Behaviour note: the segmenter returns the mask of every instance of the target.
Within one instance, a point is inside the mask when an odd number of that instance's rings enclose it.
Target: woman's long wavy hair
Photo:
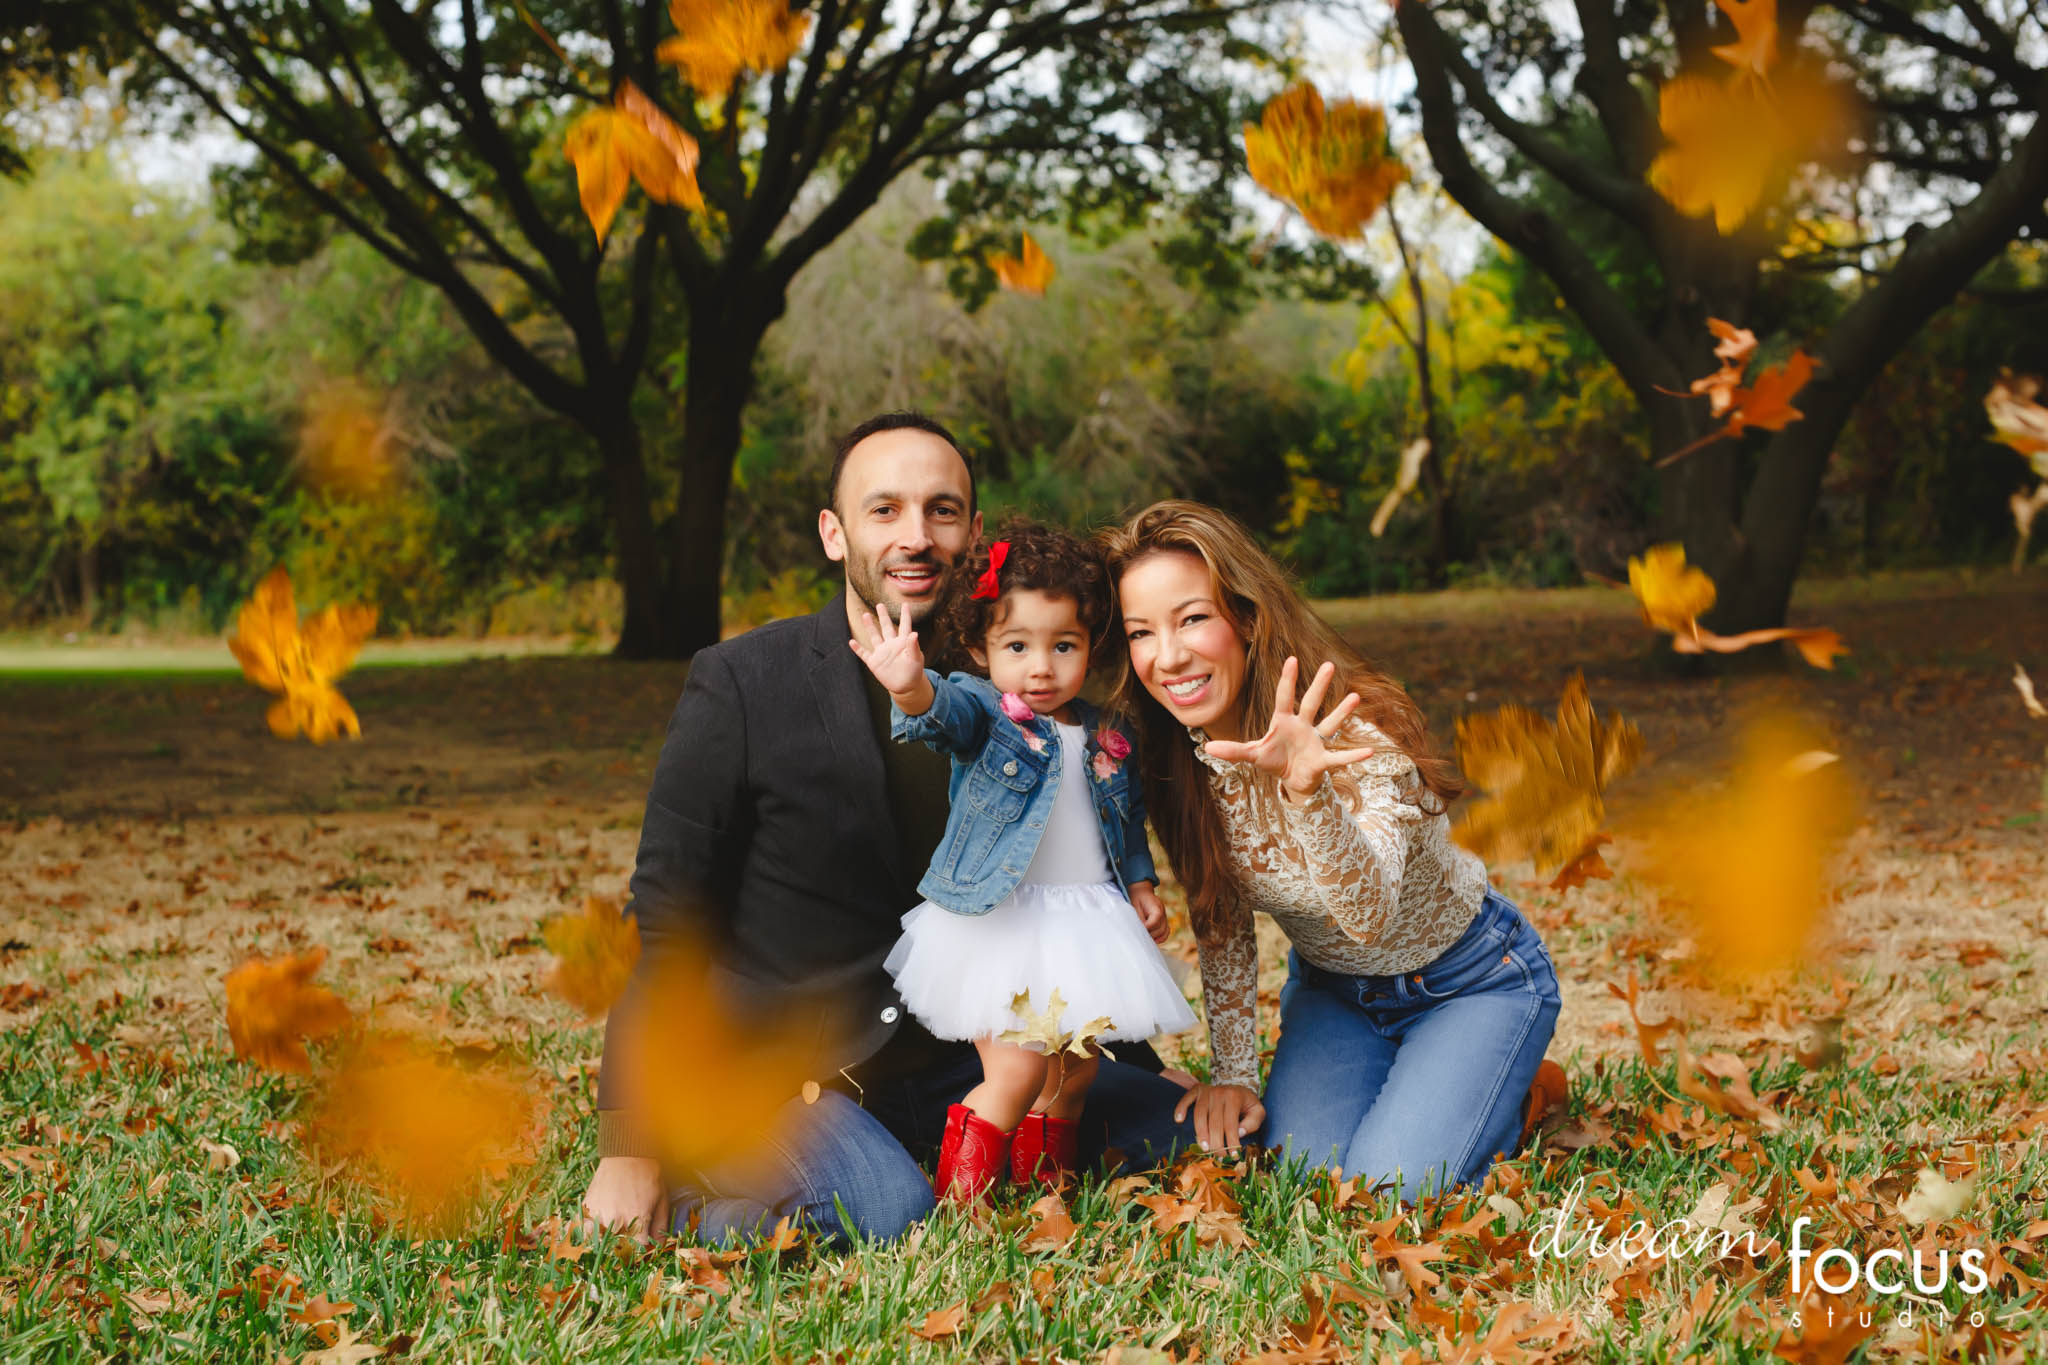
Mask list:
[[[1453,763],[1434,748],[1422,712],[1399,684],[1367,661],[1310,609],[1284,571],[1233,517],[1191,501],[1167,500],[1153,504],[1122,525],[1099,532],[1112,587],[1120,592],[1112,619],[1121,621],[1120,579],[1131,567],[1157,554],[1179,552],[1198,556],[1208,568],[1220,610],[1246,645],[1247,665],[1238,703],[1240,735],[1263,735],[1271,719],[1275,689],[1287,657],[1296,657],[1303,687],[1325,659],[1339,667],[1325,704],[1355,690],[1362,701],[1354,715],[1369,721],[1414,762],[1423,788],[1416,796],[1431,811],[1442,811],[1466,789]],[[1240,887],[1228,853],[1222,819],[1188,730],[1141,685],[1124,654],[1111,705],[1137,725],[1147,808],[1187,896],[1194,932],[1206,943],[1218,942],[1242,921]],[[1355,779],[1339,771],[1330,776],[1353,795]],[[1277,781],[1262,776],[1274,799],[1278,800]]]

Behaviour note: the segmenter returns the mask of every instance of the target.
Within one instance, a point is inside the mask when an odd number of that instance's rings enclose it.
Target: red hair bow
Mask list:
[[[998,572],[1005,561],[1010,547],[1008,541],[996,541],[991,545],[989,566],[981,575],[971,595],[972,599],[994,599],[1000,596]]]

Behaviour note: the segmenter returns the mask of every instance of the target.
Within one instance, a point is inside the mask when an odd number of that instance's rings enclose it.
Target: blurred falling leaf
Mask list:
[[[1772,1348],[1772,1355],[1796,1365],[1843,1365],[1863,1342],[1879,1332],[1883,1314],[1871,1312],[1865,1302],[1826,1292],[1816,1284],[1801,1298]],[[1798,1325],[1790,1325],[1795,1317]]]
[[[1343,98],[1327,105],[1313,84],[1303,83],[1292,86],[1265,105],[1260,124],[1242,126],[1248,172],[1261,187],[1294,207],[1313,230],[1338,240],[1356,240],[1407,175],[1405,166],[1389,150],[1384,112],[1376,106]]]
[[[1717,595],[1712,579],[1696,567],[1687,565],[1683,546],[1676,543],[1651,547],[1641,559],[1630,558],[1628,583],[1640,602],[1646,624],[1673,635],[1673,652],[1692,654],[1708,652],[1733,653],[1761,643],[1780,641],[1792,644],[1810,665],[1831,669],[1835,656],[1849,652],[1836,631],[1820,627],[1779,627],[1745,632],[1732,636],[1720,636],[1698,625],[1696,616],[1712,607]]]
[[[2036,400],[2041,381],[2034,375],[2016,375],[2009,369],[2001,369],[2000,376],[1983,400],[1997,439],[2029,459],[2036,474],[2048,480],[2048,409]]]
[[[236,1055],[272,1071],[309,1074],[311,1064],[303,1040],[330,1036],[347,1026],[351,1015],[347,1006],[332,990],[309,983],[328,955],[325,946],[317,946],[300,955],[273,959],[252,958],[232,970],[225,980],[227,1025]]]
[[[299,446],[299,464],[305,481],[314,488],[359,499],[375,498],[389,488],[396,479],[399,433],[388,412],[388,404],[359,381],[345,379],[322,382],[306,397]]]
[[[657,47],[657,59],[680,66],[684,80],[703,98],[724,99],[741,71],[770,72],[785,67],[805,41],[812,20],[808,13],[792,13],[786,0],[670,0],[669,15],[678,35],[665,40]]]
[[[343,732],[359,738],[361,726],[353,710],[330,682],[348,671],[364,639],[374,631],[378,611],[375,607],[331,605],[299,622],[288,573],[281,566],[270,571],[238,613],[236,632],[227,643],[251,682],[284,696],[270,707],[265,717],[274,735],[285,739],[301,733],[321,744]]]
[[[1655,1024],[1646,1024],[1640,1017],[1640,986],[1633,968],[1631,968],[1626,988],[1610,981],[1605,984],[1610,993],[1625,1004],[1638,1037],[1639,1047],[1646,1063],[1653,1069],[1661,1066],[1659,1044],[1664,1036],[1680,1028],[1680,1021],[1675,1018]]]
[[[674,1169],[704,1169],[756,1148],[774,1127],[783,1105],[798,1101],[803,1083],[819,1071],[811,1044],[820,1035],[820,1021],[809,1012],[786,1007],[775,1012],[744,1011],[701,945],[686,942],[663,951],[660,961],[643,966],[644,982],[618,1007],[632,1042],[625,1068],[630,1108],[646,1142]]]
[[[1746,367],[1757,346],[1754,333],[1746,329],[1738,328],[1718,318],[1709,317],[1708,326],[1718,339],[1713,354],[1723,362],[1715,372],[1693,382],[1689,392],[1696,396],[1704,394],[1710,397],[1710,415],[1720,417],[1734,405]]]
[[[1787,183],[1797,166],[1815,162],[1841,164],[1851,145],[1858,112],[1850,91],[1828,79],[1820,63],[1803,61],[1762,79],[1751,69],[1716,77],[1694,72],[1676,76],[1659,89],[1658,121],[1666,144],[1649,166],[1648,183],[1683,215],[1713,217],[1719,234],[1732,235]]]
[[[1969,1203],[1975,1192],[1976,1180],[1973,1175],[1952,1182],[1934,1168],[1924,1168],[1919,1172],[1913,1191],[1897,1205],[1900,1216],[1914,1223],[1942,1222],[1956,1217]]]
[[[640,954],[640,939],[636,919],[622,914],[619,903],[597,896],[587,896],[584,914],[556,916],[542,928],[542,938],[557,960],[546,982],[547,990],[593,1019],[609,1010],[624,989]]]
[[[695,179],[698,145],[630,81],[622,81],[614,98],[614,108],[589,110],[570,125],[563,148],[576,169],[581,205],[601,244],[632,180],[638,182],[650,198],[662,203],[701,208],[703,202]]]
[[[1526,708],[1509,704],[1490,716],[1460,718],[1458,725],[1459,762],[1467,777],[1487,793],[1454,831],[1459,842],[1491,863],[1528,855],[1539,873],[1573,862],[1591,848],[1604,812],[1602,795],[1607,785],[1634,766],[1641,758],[1642,738],[1627,720],[1596,721],[1582,674],[1575,674],[1564,689],[1555,723]]]
[[[1002,288],[1042,297],[1055,273],[1054,265],[1029,232],[1022,234],[1020,254],[1015,256],[1004,253],[991,253],[988,259]]]
[[[2048,707],[2044,707],[2036,694],[2033,682],[2023,667],[2016,662],[2014,666],[2014,686],[2019,693],[2029,716],[2038,719],[2048,719]]]
[[[2039,513],[2048,506],[2048,480],[2036,485],[2031,493],[2014,492],[2010,495],[2009,503],[2018,535],[2012,562],[2012,569],[2017,574],[2024,566],[2033,523]]]
[[[1795,717],[1767,714],[1746,726],[1739,762],[1727,782],[1704,790],[1693,784],[1664,796],[1646,816],[1646,874],[1678,909],[1707,957],[1727,974],[1742,979],[1802,962],[1828,900],[1827,864],[1835,848],[1853,826],[1858,805],[1848,777],[1812,727]]]
[[[1416,438],[1401,451],[1395,486],[1383,499],[1377,508],[1370,524],[1370,533],[1376,538],[1382,536],[1399,502],[1416,487],[1424,463],[1431,449],[1428,438]]]
[[[1840,1017],[1828,1017],[1810,1021],[1794,1054],[1802,1066],[1816,1070],[1838,1064],[1846,1054],[1840,1036],[1845,1021]]]
[[[426,1235],[451,1235],[463,1229],[477,1203],[516,1166],[532,1163],[545,1130],[546,1105],[528,1068],[502,1063],[464,1065],[451,1060],[420,1035],[378,1031],[361,1037],[323,1081],[305,1123],[306,1146],[324,1163],[340,1163],[389,1202],[407,1227]]]

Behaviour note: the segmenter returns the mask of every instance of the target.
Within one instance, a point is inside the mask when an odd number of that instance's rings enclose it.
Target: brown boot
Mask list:
[[[962,1104],[950,1105],[933,1185],[938,1197],[964,1203],[974,1202],[1004,1175],[1009,1161],[1012,1133],[1001,1130]]]
[[[1013,1139],[1010,1157],[1010,1172],[1013,1181],[1019,1184],[1036,1182],[1050,1189],[1056,1189],[1062,1176],[1076,1169],[1078,1154],[1078,1121],[1057,1118],[1043,1113],[1030,1113],[1022,1120]]]

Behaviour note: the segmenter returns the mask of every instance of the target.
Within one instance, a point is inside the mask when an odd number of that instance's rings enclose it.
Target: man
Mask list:
[[[818,1101],[785,1105],[771,1140],[749,1159],[670,1189],[631,1108],[619,1060],[630,1045],[627,1001],[610,1016],[599,1090],[599,1161],[584,1207],[598,1224],[681,1231],[693,1216],[705,1240],[750,1236],[786,1216],[830,1231],[893,1238],[933,1208],[932,1186],[910,1153],[937,1147],[947,1109],[981,1078],[971,1045],[934,1039],[906,1014],[882,965],[946,822],[949,760],[921,746],[888,742],[888,697],[848,647],[857,619],[884,602],[926,624],[957,562],[982,531],[970,468],[947,429],[919,413],[890,413],[861,424],[839,446],[818,533],[828,558],[844,565],[845,589],[815,615],[772,623],[697,654],[670,726],[648,798],[629,908],[639,922],[645,964],[686,931],[710,937],[725,968],[762,998],[798,1006],[827,994],[844,1007],[821,1036]],[[1144,1045],[1103,1063],[1081,1123],[1084,1162],[1113,1147],[1138,1158],[1160,1158],[1193,1136],[1171,1113],[1183,1092]]]

